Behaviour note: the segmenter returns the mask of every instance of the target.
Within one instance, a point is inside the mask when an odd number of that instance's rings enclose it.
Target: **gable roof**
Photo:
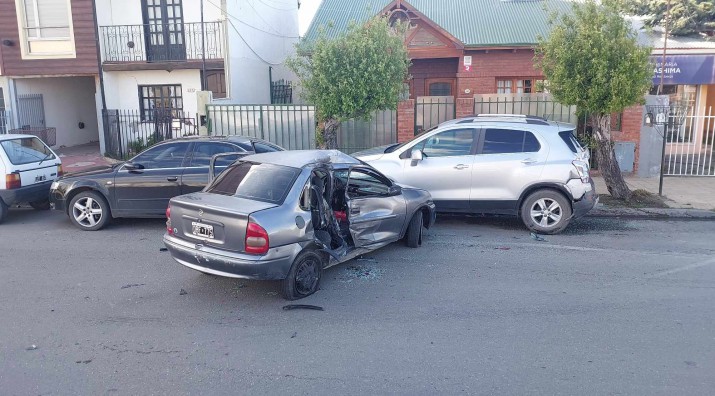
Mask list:
[[[546,36],[550,30],[548,20],[551,12],[567,13],[571,11],[571,1],[565,0],[403,0],[459,40],[468,47],[532,46],[536,44],[539,35]],[[325,32],[328,37],[335,37],[345,30],[351,21],[362,22],[377,14],[394,1],[391,0],[323,0],[305,36],[308,41],[317,38],[321,27],[325,27]]]

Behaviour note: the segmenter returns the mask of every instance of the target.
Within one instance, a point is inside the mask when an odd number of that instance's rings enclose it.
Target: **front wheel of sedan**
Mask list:
[[[406,245],[411,248],[416,248],[420,247],[422,243],[423,229],[423,217],[422,212],[416,212],[413,216],[408,226],[407,232],[405,237]]]
[[[524,224],[532,231],[543,234],[556,234],[564,230],[568,225],[571,219],[572,211],[569,201],[560,193],[553,190],[538,190],[527,197],[523,202],[521,208],[521,217]]]
[[[110,208],[105,198],[97,192],[91,191],[83,191],[76,195],[70,202],[68,213],[73,224],[80,229],[86,231],[93,231],[98,230],[106,226],[110,220]]]
[[[313,251],[305,251],[297,256],[287,276],[281,283],[281,292],[283,297],[288,300],[295,300],[303,298],[315,293],[318,289],[322,274],[323,264],[323,259],[319,254]]]

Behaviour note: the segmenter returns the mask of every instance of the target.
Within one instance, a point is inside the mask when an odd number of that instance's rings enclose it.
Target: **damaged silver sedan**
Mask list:
[[[294,300],[308,296],[317,290],[324,269],[399,240],[404,240],[407,246],[415,248],[421,246],[423,229],[431,226],[435,220],[435,206],[428,191],[399,186],[370,166],[338,151],[320,151],[316,150],[258,154],[248,156],[234,163],[200,192],[172,198],[167,209],[167,231],[164,237],[164,243],[175,260],[185,266],[204,273],[228,277],[261,280],[282,280],[281,290],[285,299]]]

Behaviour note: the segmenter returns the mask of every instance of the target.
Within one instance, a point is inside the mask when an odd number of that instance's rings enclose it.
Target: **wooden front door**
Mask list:
[[[151,62],[174,61],[181,61],[186,60],[186,49],[183,18],[182,0],[142,0],[145,31],[145,36],[147,55],[147,61]]]

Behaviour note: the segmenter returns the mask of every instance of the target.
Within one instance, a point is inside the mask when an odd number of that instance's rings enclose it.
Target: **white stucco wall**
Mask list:
[[[272,0],[271,5],[255,0],[226,0],[227,21],[226,26],[229,45],[229,56],[226,62],[227,82],[229,89],[229,99],[220,102],[247,104],[259,104],[270,103],[269,65],[273,67],[273,80],[282,78],[293,80],[292,76],[282,65],[286,58],[295,52],[294,45],[298,40],[299,30],[297,0]]]
[[[197,104],[196,93],[201,89],[200,70],[176,70],[171,72],[163,71],[138,71],[116,72],[105,72],[104,77],[106,101],[108,109],[139,110],[139,85],[147,85],[180,84],[182,88],[183,106],[184,111],[193,114],[197,114]]]
[[[45,126],[57,128],[57,143],[55,147],[80,145],[86,143],[99,141],[98,126],[95,99],[96,82],[94,77],[56,77],[52,78],[20,78],[14,80],[17,95],[32,94],[43,94],[45,121]],[[85,124],[84,130],[79,128],[80,121]],[[17,112],[13,110],[14,116]]]

